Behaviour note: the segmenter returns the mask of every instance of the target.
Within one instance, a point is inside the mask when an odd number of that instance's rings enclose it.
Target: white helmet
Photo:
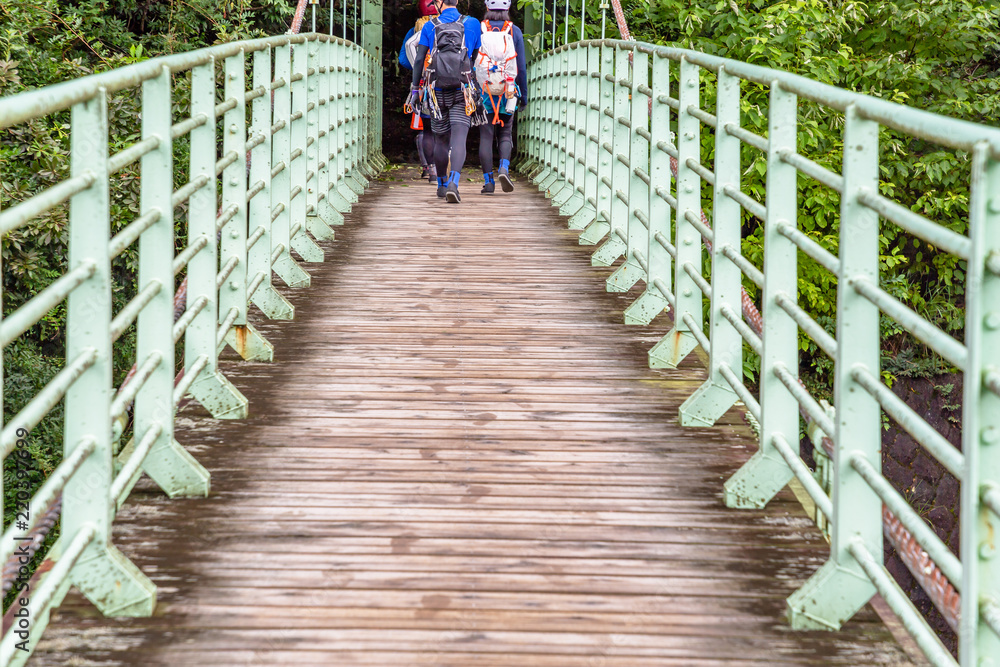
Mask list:
[[[511,4],[511,0],[486,0],[485,4],[488,10],[498,10],[505,11],[510,9]]]

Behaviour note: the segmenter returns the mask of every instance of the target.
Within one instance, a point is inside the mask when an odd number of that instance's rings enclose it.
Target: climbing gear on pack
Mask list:
[[[423,121],[419,113],[413,112],[411,111],[412,115],[410,128],[417,131],[424,131]]]
[[[517,64],[517,56],[512,34],[513,24],[509,21],[504,22],[501,28],[493,28],[489,21],[482,21],[482,29],[481,44],[475,66],[476,76],[482,90],[484,107],[487,115],[492,114],[492,124],[504,123],[499,117],[502,114],[512,114],[516,109],[519,91],[515,81],[518,73]]]
[[[479,108],[480,104],[480,96],[477,88],[470,82],[461,84],[465,103],[465,112],[467,116],[473,116]]]
[[[420,93],[418,88],[411,87],[408,95],[403,105],[404,113],[413,114],[417,106],[419,105]],[[411,129],[422,129],[413,126],[411,121]]]
[[[434,30],[434,45],[430,52],[429,63],[425,69],[426,86],[443,90],[459,88],[463,82],[471,80],[471,67],[465,43],[465,17],[460,14],[457,21],[445,23],[438,16],[431,19]]]

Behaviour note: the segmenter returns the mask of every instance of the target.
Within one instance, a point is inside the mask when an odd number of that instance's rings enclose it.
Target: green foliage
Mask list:
[[[1000,5],[979,0],[894,0],[886,2],[859,2],[845,0],[625,0],[624,4],[632,35],[639,40],[682,47],[803,75],[813,80],[952,117],[993,125],[1000,124]],[[880,132],[880,189],[883,194],[957,233],[967,233],[971,160],[968,155],[885,129]],[[884,220],[880,229],[880,268],[883,288],[940,328],[959,338],[963,335],[965,262],[925,244]],[[799,152],[836,173],[841,172],[843,115],[802,100],[799,115]],[[806,177],[799,176],[799,228],[835,255],[838,251],[840,195]],[[948,367],[886,317],[882,322],[883,348],[891,374],[905,375],[943,370]],[[800,254],[799,301],[824,327],[833,332],[837,286],[835,278],[814,261]],[[768,88],[743,82],[741,125],[762,136],[767,136]],[[765,157],[753,148],[744,147],[742,190],[763,202],[766,170]],[[762,260],[762,228],[756,219],[745,216],[743,253],[760,266]],[[801,342],[804,359],[821,380],[832,365],[804,335]],[[703,75],[702,107],[711,110],[715,103],[714,74]],[[704,133],[703,158],[711,156],[711,134]],[[755,287],[748,282],[748,289],[755,298]]]

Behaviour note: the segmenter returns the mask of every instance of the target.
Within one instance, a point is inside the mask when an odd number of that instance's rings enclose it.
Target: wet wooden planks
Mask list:
[[[543,196],[519,184],[514,195],[479,196],[477,184],[465,183],[460,206],[446,206],[407,169],[378,182],[349,216],[322,265],[311,265],[312,288],[286,292],[298,308],[295,321],[258,324],[277,350],[274,364],[227,363],[224,371],[251,400],[251,418],[241,422],[213,422],[192,404],[181,415],[178,439],[213,472],[211,499],[165,500],[146,482],[119,516],[116,542],[159,586],[160,604],[153,619],[100,619],[80,597],[68,597],[32,661],[38,665],[452,665],[457,666],[910,665],[875,614],[867,609],[838,633],[792,633],[782,618],[784,599],[824,561],[826,545],[787,491],[763,511],[729,511],[720,501],[722,483],[753,451],[749,431],[734,410],[714,429],[680,429],[676,408],[705,377],[693,356],[676,371],[649,370],[645,352],[669,327],[665,320],[645,329],[624,327],[621,310],[636,294],[616,296],[603,292],[607,269],[595,269]]]

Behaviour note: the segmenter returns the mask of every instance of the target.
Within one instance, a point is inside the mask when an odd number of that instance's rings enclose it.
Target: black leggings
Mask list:
[[[471,120],[465,112],[465,98],[461,89],[441,91],[437,93],[438,102],[442,113],[442,119],[432,119],[432,128],[435,139],[435,145],[433,154],[438,176],[446,179],[450,175],[448,171],[449,153],[450,149],[451,172],[460,172],[466,159],[468,133],[471,125]]]
[[[509,161],[512,153],[512,141],[513,115],[500,117],[504,125],[487,123],[480,126],[479,159],[484,173],[490,173],[494,171],[493,164],[493,151],[494,133],[498,137],[499,147],[499,155],[501,160],[505,159]]]
[[[425,129],[419,133],[418,141],[422,142],[420,148],[421,158],[424,164],[429,164],[434,162],[435,152],[435,141],[433,132],[429,128],[430,118],[424,119]]]

